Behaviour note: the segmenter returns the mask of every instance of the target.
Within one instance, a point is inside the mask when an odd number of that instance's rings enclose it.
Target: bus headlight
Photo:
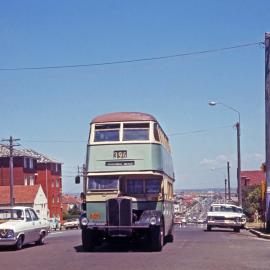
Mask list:
[[[81,220],[81,225],[86,226],[88,223],[88,219],[85,217],[84,216]]]
[[[149,223],[152,225],[156,225],[157,222],[157,218],[154,216],[153,216],[149,219]]]

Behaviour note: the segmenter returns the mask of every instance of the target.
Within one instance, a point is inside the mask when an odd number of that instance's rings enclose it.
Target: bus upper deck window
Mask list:
[[[156,123],[154,123],[154,136],[155,140],[159,142],[160,141],[158,129],[158,124]]]
[[[130,141],[145,140],[149,140],[149,123],[127,123],[125,124],[124,125],[123,136],[123,140],[126,141]]]
[[[121,124],[104,124],[102,125],[95,125],[95,133],[94,140],[95,142],[114,141],[119,141],[120,125]]]

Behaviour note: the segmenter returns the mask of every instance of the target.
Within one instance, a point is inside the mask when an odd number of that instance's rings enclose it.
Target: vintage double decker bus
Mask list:
[[[173,190],[174,176],[170,146],[166,135],[156,119],[149,114],[141,113],[126,112],[124,113],[111,113],[95,117],[90,124],[90,131],[87,149],[85,172],[83,179],[84,192],[82,194],[83,202],[82,207],[83,211],[80,220],[82,232],[82,245],[85,250],[93,250],[95,246],[106,240],[121,238],[132,239],[145,239],[152,250],[161,251],[164,241],[173,242]]]

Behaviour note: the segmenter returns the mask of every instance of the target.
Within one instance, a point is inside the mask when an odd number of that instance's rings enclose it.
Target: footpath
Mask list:
[[[270,241],[270,233],[267,233],[265,230],[265,224],[261,222],[256,222],[258,223],[247,223],[246,225],[246,229],[250,231],[252,233],[260,238],[269,239]]]

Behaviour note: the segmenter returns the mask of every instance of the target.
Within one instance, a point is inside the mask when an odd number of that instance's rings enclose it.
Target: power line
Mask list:
[[[214,53],[231,50],[247,47],[251,47],[260,45],[264,45],[264,42],[255,42],[251,43],[241,44],[238,45],[219,48],[206,50],[196,51],[189,52],[169,55],[153,57],[148,57],[135,59],[123,60],[114,61],[108,62],[92,63],[84,64],[64,65],[44,66],[20,67],[4,68],[0,68],[0,71],[11,71],[34,70],[44,70],[57,69],[80,68],[90,67],[101,66],[112,65],[123,64],[140,62],[151,61],[170,59],[175,58],[191,56],[198,55]]]
[[[185,132],[177,133],[168,134],[169,137],[184,135],[194,134],[199,133],[205,133],[210,131],[220,129],[231,128],[234,126],[230,125],[225,125],[227,126],[212,127],[214,128],[206,129],[202,129],[190,131]]]
[[[22,140],[23,142],[34,143],[87,143],[87,140]]]

